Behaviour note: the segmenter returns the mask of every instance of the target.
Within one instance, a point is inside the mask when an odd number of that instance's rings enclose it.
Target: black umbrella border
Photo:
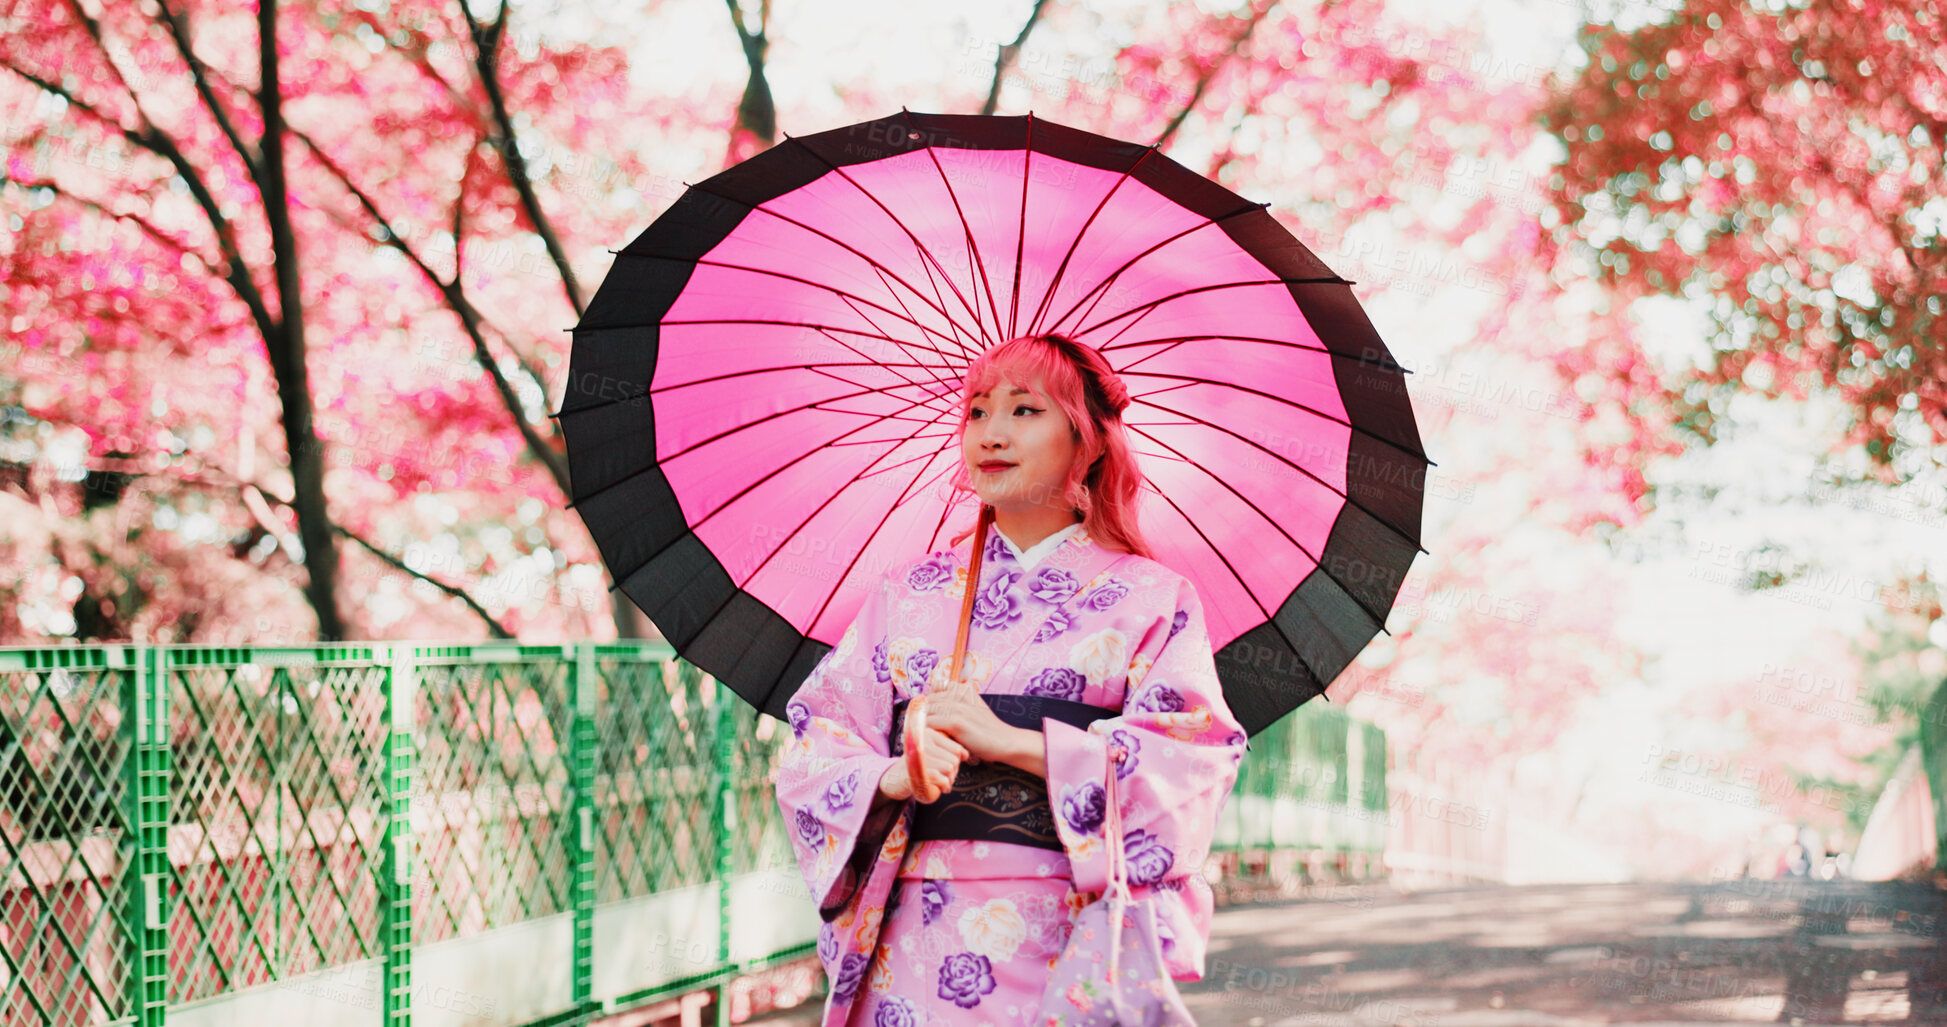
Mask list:
[[[809,638],[735,583],[731,574],[689,528],[673,491],[655,459],[653,402],[649,393],[657,356],[658,324],[686,285],[695,262],[728,236],[752,209],[835,170],[929,147],[1029,151],[1128,176],[1215,223],[1283,282],[1328,349],[1351,426],[1346,495],[1318,565],[1264,624],[1235,638],[1215,654],[1227,702],[1247,732],[1254,735],[1324,690],[1379,632],[1418,551],[1427,461],[1400,369],[1349,287],[1264,209],[1149,147],[1117,140],[1032,117],[902,113],[799,138],[795,137],[691,187],[616,257],[633,257],[630,274],[611,269],[574,330],[568,382],[558,419],[566,444],[576,507],[609,568],[635,567],[618,585],[655,623],[679,654],[767,714],[783,719],[789,698],[832,645]]]

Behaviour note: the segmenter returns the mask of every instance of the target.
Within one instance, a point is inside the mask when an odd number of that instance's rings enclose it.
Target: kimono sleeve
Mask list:
[[[784,744],[777,774],[777,796],[793,850],[822,917],[829,920],[847,905],[897,818],[903,804],[878,800],[881,776],[899,759],[889,753],[893,690],[880,643],[887,631],[888,591],[895,586],[890,576],[878,582],[838,644],[813,668],[786,707],[792,738]]]
[[[1086,731],[1054,719],[1044,720],[1047,778],[1057,832],[1068,857],[1076,891],[1097,894],[1107,889],[1107,863],[1104,850],[1109,745],[1121,745],[1129,754],[1115,774],[1129,882],[1135,894],[1154,897],[1166,964],[1177,979],[1200,979],[1214,900],[1202,873],[1222,806],[1235,783],[1247,736],[1223,699],[1201,601],[1187,578],[1179,583],[1173,612],[1162,617],[1145,635],[1132,658],[1121,715],[1093,722]]]

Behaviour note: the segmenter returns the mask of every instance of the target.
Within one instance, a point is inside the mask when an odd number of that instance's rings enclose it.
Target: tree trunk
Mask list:
[[[289,214],[284,161],[284,133],[278,65],[276,0],[261,0],[258,19],[260,38],[263,179],[261,185],[272,242],[279,304],[277,331],[265,333],[265,344],[278,388],[300,538],[307,577],[305,593],[317,616],[320,641],[339,641],[345,637],[345,627],[337,605],[338,556],[324,489],[324,449],[315,431],[306,360],[301,279],[296,240]]]

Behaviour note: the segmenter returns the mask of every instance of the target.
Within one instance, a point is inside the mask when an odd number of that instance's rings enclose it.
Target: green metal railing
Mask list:
[[[662,644],[578,644],[566,646],[373,644],[310,648],[94,646],[0,650],[0,1024],[38,1025],[287,1022],[486,1025],[574,1023],[696,989],[811,952],[817,922],[781,821],[773,787],[780,723],[759,714]],[[1256,738],[1220,824],[1219,847],[1374,847],[1360,812],[1386,810],[1384,735],[1322,704],[1311,704]]]
[[[1232,793],[1219,818],[1212,851],[1295,850],[1380,854],[1385,846],[1390,815],[1386,777],[1387,757],[1385,735],[1376,725],[1356,720],[1325,701],[1309,702],[1252,738]]]

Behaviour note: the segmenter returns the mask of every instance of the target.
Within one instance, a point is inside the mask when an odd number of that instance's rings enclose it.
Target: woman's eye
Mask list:
[[[1030,406],[1023,405],[1017,407],[1015,411],[1016,415],[1019,415],[1021,411],[1025,410],[1031,412],[1029,413],[1039,412],[1037,408],[1030,407]]]

